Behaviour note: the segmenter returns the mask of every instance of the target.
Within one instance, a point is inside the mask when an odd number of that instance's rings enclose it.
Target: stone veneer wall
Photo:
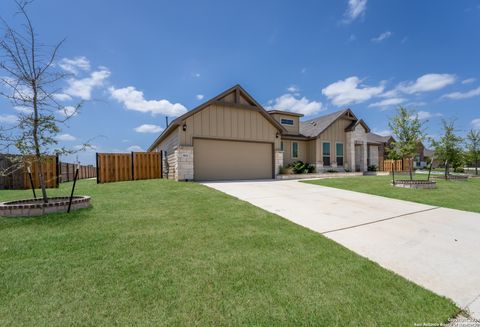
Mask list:
[[[175,166],[174,179],[178,181],[193,180],[194,178],[194,173],[193,150],[193,146],[179,146],[174,150],[175,158]]]
[[[351,171],[355,171],[356,166],[355,159],[356,158],[355,153],[355,143],[362,143],[360,148],[362,152],[361,159],[362,157],[361,170],[367,171],[367,158],[368,154],[367,143],[367,134],[365,130],[362,125],[357,125],[354,131],[348,132],[346,134],[347,146],[346,150],[348,154],[348,163]]]
[[[283,168],[284,161],[283,159],[284,151],[275,151],[275,175],[276,177],[279,173],[279,169],[281,165]]]

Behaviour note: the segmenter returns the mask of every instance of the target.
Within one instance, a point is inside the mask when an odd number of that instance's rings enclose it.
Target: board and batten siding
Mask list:
[[[284,138],[283,143],[283,147],[284,151],[283,156],[284,162],[284,166],[286,166],[296,161],[298,161],[309,162],[308,158],[307,141],[295,140],[285,140]],[[292,154],[292,145],[294,142],[298,143],[298,157],[293,159]]]
[[[330,142],[330,162],[336,162],[336,143],[344,143],[344,163],[350,162],[350,158],[348,158],[347,143],[346,134],[345,129],[349,126],[352,121],[345,119],[339,119],[326,129],[326,130],[321,133],[317,139],[316,146],[316,160],[319,162],[323,161],[322,155],[323,155],[322,147],[322,143],[326,142]]]
[[[213,104],[208,107],[200,111],[185,119],[186,131],[183,131],[183,125],[179,129],[180,145],[184,145],[189,146],[193,145],[193,137],[240,140],[275,143],[275,149],[280,149],[280,137],[276,137],[277,131],[276,127],[257,111],[249,109],[233,107],[226,104]]]
[[[275,114],[271,114],[272,117],[281,124],[281,119],[288,119],[293,120],[293,125],[286,125],[282,124],[282,125],[287,131],[287,133],[292,134],[299,134],[299,118],[300,117],[291,115],[274,113]]]
[[[177,127],[161,142],[159,144],[156,149],[157,152],[164,151],[166,151],[168,155],[172,154],[177,146],[179,145],[179,128]]]

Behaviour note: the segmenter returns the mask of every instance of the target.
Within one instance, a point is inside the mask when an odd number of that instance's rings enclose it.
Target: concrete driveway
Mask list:
[[[450,298],[463,308],[468,309],[474,317],[480,318],[480,214],[419,204],[415,203],[303,183],[296,181],[273,181],[222,182],[212,182],[204,184],[283,217],[295,223],[320,233],[361,255],[436,293]]]

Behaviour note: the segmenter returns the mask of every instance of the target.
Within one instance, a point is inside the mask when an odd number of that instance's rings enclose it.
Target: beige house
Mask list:
[[[381,136],[371,133],[369,128],[363,120],[357,118],[350,109],[341,110],[330,114],[306,121],[300,121],[302,115],[278,110],[267,111],[240,86],[237,85],[174,120],[153,143],[147,151],[163,152],[165,177],[177,180],[224,180],[247,179],[272,179],[278,174],[279,168],[299,160],[313,164],[317,172],[334,169],[340,171],[366,171],[368,165],[378,165],[383,156],[384,141]]]

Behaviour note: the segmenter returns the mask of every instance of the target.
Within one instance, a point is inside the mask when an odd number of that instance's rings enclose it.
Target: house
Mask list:
[[[331,170],[367,171],[368,165],[378,165],[383,158],[382,153],[385,145],[383,139],[378,139],[362,119],[358,119],[350,108],[305,121],[299,119],[304,115],[278,110],[267,111],[250,95],[241,86],[236,85],[174,120],[149,147],[148,151],[162,152],[166,177],[177,180],[210,180],[273,179],[279,172],[279,168],[299,160],[313,164],[317,172]]]

